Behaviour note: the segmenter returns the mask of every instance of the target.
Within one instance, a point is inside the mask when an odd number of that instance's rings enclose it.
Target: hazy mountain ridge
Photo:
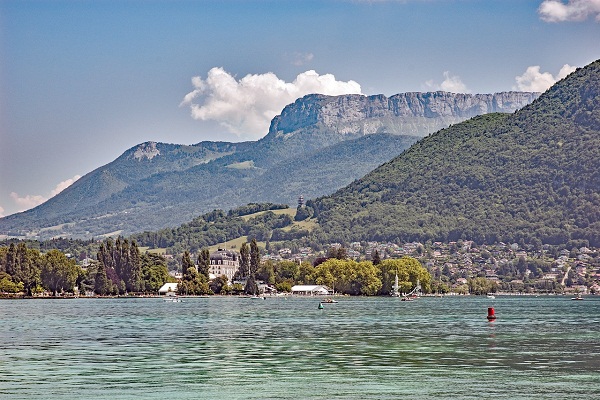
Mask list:
[[[227,209],[252,202],[273,202],[294,204],[300,194],[310,198],[331,193],[400,153],[421,137],[478,111],[499,109],[511,111],[535,98],[538,94],[513,92],[493,95],[459,95],[442,92],[420,94],[416,93],[391,96],[335,96],[309,95],[288,106],[272,122],[269,134],[255,142],[230,143],[224,142],[203,142],[193,145],[183,145],[149,142],[132,147],[112,162],[87,174],[58,195],[34,209],[0,219],[0,234],[84,237],[120,232],[124,234],[178,225],[214,208]],[[418,136],[403,135],[406,130]],[[371,139],[365,136],[377,132]]]

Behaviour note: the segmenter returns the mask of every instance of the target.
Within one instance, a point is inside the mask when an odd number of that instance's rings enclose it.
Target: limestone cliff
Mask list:
[[[285,107],[281,114],[273,118],[268,136],[288,135],[300,130],[304,130],[309,127],[350,136],[378,133],[389,133],[425,136],[447,126],[460,122],[478,115],[495,112],[511,113],[534,101],[541,94],[530,92],[506,92],[491,94],[458,94],[439,91],[425,93],[413,92],[398,94],[388,97],[381,95],[368,96],[354,95],[329,96],[316,94],[308,95]]]

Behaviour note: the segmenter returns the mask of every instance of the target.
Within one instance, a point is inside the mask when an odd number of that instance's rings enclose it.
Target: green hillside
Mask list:
[[[512,114],[488,114],[453,126],[426,137],[396,158],[332,195],[307,203],[314,208],[322,229],[321,238],[326,241],[376,240],[433,240],[448,241],[470,239],[479,242],[516,241],[556,244],[574,240],[588,241],[595,246],[600,246],[600,61],[596,61],[559,82],[530,105]]]

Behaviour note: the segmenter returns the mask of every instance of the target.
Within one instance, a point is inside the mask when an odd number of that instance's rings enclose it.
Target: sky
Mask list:
[[[600,58],[600,0],[388,0],[275,1],[81,0],[0,0],[0,217],[27,210],[52,197],[84,175],[116,159],[126,150],[145,141],[192,144],[207,140],[233,141],[256,140],[267,134],[270,120],[295,99],[309,93],[337,94],[354,93],[391,95],[404,92],[444,90],[449,92],[490,93],[514,90],[543,91],[568,73]]]

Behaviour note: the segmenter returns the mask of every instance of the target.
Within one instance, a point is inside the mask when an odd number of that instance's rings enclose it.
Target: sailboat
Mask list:
[[[402,301],[412,301],[418,298],[421,290],[421,287],[419,279],[417,279],[417,282],[415,288],[409,293],[402,298]]]
[[[393,289],[391,295],[393,297],[400,297],[399,288],[398,277],[397,272],[395,276],[395,281],[393,286],[392,289]]]

